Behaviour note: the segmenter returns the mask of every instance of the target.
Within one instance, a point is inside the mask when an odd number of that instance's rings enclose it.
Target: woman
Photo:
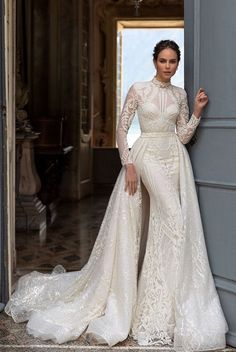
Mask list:
[[[117,131],[118,146],[123,166],[111,196],[98,236],[88,263],[80,272],[65,273],[62,267],[56,267],[52,275],[34,272],[23,277],[19,280],[17,289],[6,306],[6,311],[17,322],[28,320],[27,329],[30,334],[59,343],[75,339],[85,331],[87,336],[95,338],[98,343],[107,343],[111,346],[125,339],[130,334],[141,345],[173,345],[176,350],[182,351],[218,349],[225,347],[225,336],[227,325],[222,311],[209,266],[190,161],[184,146],[191,138],[200,121],[201,112],[209,100],[203,89],[199,89],[195,99],[194,111],[189,121],[186,92],[181,88],[172,85],[170,80],[177,70],[180,59],[179,47],[175,42],[167,40],[158,43],[154,49],[153,59],[157,72],[156,76],[149,82],[135,83],[129,90],[122,112]],[[129,152],[127,141],[127,130],[137,109],[142,133]],[[138,260],[142,269],[138,274]]]

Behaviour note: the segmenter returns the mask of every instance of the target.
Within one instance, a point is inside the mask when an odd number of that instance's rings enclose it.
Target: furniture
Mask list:
[[[69,163],[71,153],[73,149],[73,146],[69,145],[65,139],[65,129],[66,117],[44,116],[33,120],[34,129],[40,132],[40,136],[35,144],[35,154],[36,166],[41,182],[41,188],[39,194],[39,198],[47,206],[47,221],[50,223],[54,222],[57,215],[57,207],[60,197],[60,185],[62,180],[63,174]]]
[[[46,238],[46,231],[47,227],[46,220],[46,207],[42,203],[36,194],[40,191],[41,186],[41,182],[36,170],[34,156],[34,144],[38,137],[37,134],[31,134],[22,134],[16,135],[16,231],[26,231],[35,230],[39,231],[39,236],[42,241]]]

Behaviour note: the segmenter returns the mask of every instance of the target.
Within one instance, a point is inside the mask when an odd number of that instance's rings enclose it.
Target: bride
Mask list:
[[[51,274],[43,274],[35,271],[20,278],[16,289],[4,310],[17,322],[28,321],[27,328],[28,333],[45,340],[50,339],[57,343],[61,343],[76,339],[83,333],[101,343],[106,343],[111,346],[131,336],[141,345],[171,345],[178,351],[197,351],[224,348],[227,325],[220,304],[210,269],[205,244],[192,170],[189,158],[184,144],[188,143],[200,121],[202,111],[209,99],[202,88],[196,94],[193,115],[189,118],[186,91],[171,84],[171,78],[176,72],[180,59],[180,49],[174,41],[165,40],[158,43],[154,48],[153,59],[157,74],[152,80],[133,84],[128,92],[117,129],[117,138],[120,155],[123,166],[116,182],[95,244],[88,262],[81,271],[66,273],[62,266],[57,266]],[[130,151],[127,142],[127,132],[137,109],[141,131],[141,135]]]

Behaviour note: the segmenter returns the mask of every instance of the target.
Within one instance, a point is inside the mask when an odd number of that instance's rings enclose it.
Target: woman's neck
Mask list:
[[[159,82],[164,83],[170,83],[170,80],[165,80],[161,79],[157,74],[155,77]]]

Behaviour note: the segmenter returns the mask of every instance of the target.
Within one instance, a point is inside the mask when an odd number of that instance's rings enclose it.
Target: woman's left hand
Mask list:
[[[202,88],[200,88],[197,93],[195,98],[194,111],[195,116],[199,117],[203,108],[206,106],[209,100],[207,95],[206,94],[204,89]]]

